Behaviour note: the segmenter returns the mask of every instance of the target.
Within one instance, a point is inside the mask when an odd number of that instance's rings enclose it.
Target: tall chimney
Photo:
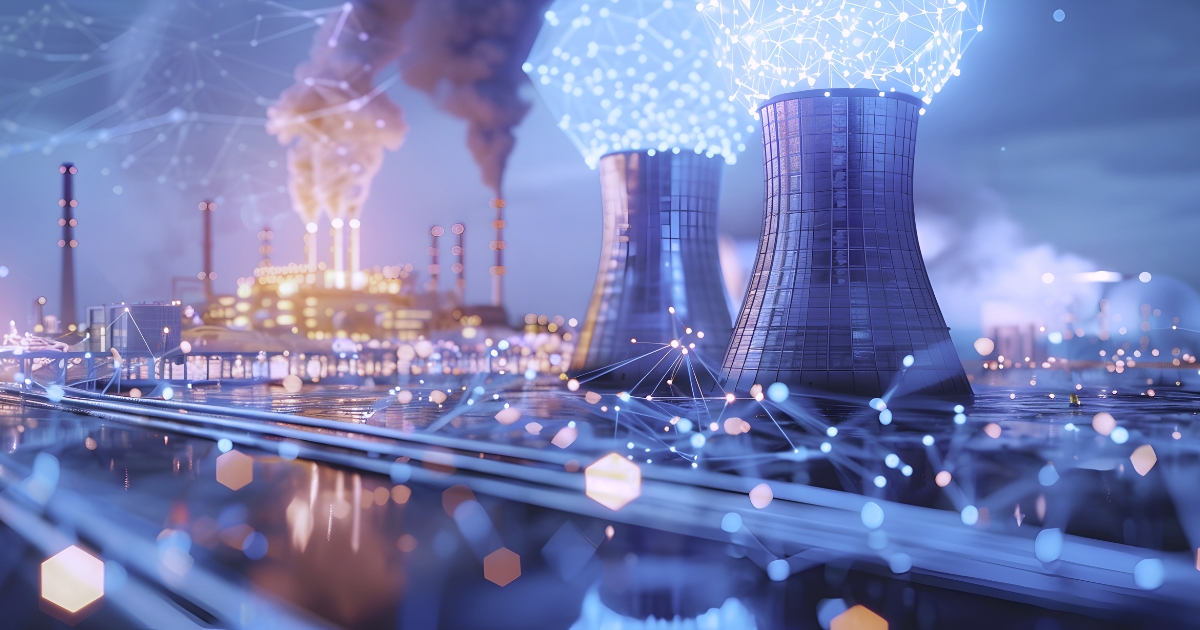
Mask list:
[[[202,271],[197,276],[203,281],[206,302],[211,302],[213,295],[212,281],[217,276],[213,271],[213,251],[212,214],[217,208],[216,204],[208,199],[200,203],[198,207],[201,212],[203,229]]]
[[[361,237],[360,233],[361,223],[358,218],[353,218],[348,221],[348,225],[350,229],[349,238],[349,264],[350,286],[355,289],[358,289],[365,285],[365,279],[362,274],[361,269]]]
[[[428,268],[430,276],[429,287],[429,292],[433,294],[438,293],[440,278],[439,249],[438,242],[439,237],[444,234],[444,229],[440,226],[435,225],[430,229],[431,239],[431,246],[428,250],[431,262]]]
[[[452,227],[452,231],[457,237],[457,242],[451,253],[457,257],[457,261],[453,264],[452,271],[457,275],[456,282],[456,288],[460,304],[465,304],[465,225],[462,223],[455,223]]]
[[[273,247],[272,243],[273,237],[273,232],[268,224],[258,234],[258,238],[260,242],[259,252],[261,257],[258,267],[269,267],[273,265],[270,257],[273,252]]]
[[[73,175],[77,173],[77,168],[71,163],[65,163],[60,166],[60,172],[63,176],[63,192],[59,204],[64,212],[59,224],[62,228],[62,237],[58,243],[62,251],[61,291],[60,304],[60,325],[67,329],[76,324],[76,299],[75,274],[73,253],[78,244],[74,237],[74,228],[78,222],[73,216],[73,210],[79,204],[73,195]]]
[[[505,224],[503,217],[503,210],[506,205],[505,200],[497,198],[492,200],[491,205],[496,211],[496,217],[492,225],[495,231],[495,240],[491,242],[490,247],[494,252],[494,265],[489,269],[492,276],[492,306],[503,307],[503,277],[506,273],[503,254],[506,246],[503,235]]]
[[[336,288],[346,288],[345,251],[345,240],[344,235],[345,223],[342,218],[338,217],[332,219],[330,223],[331,227],[331,235],[332,241],[331,248],[334,270],[334,283]]]

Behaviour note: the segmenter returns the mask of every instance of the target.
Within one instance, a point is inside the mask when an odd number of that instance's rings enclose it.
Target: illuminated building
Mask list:
[[[73,177],[78,171],[72,163],[63,163],[58,171],[63,175],[63,194],[58,203],[63,210],[63,217],[58,221],[63,233],[57,245],[62,249],[61,292],[59,321],[70,331],[75,331],[77,320],[74,257],[74,249],[78,246],[78,242],[74,237],[74,229],[78,222],[72,214],[78,203],[73,194]]]
[[[704,333],[696,341],[702,357],[711,358],[713,371],[729,336],[730,324],[717,249],[717,212],[722,161],[689,152],[658,152],[650,151],[608,154],[600,160],[604,220],[599,270],[572,367],[577,371],[592,370],[648,354],[644,359],[612,371],[613,380],[636,380],[658,365],[663,355],[651,353],[657,346],[684,337],[688,328]],[[662,370],[672,367],[672,361],[663,361]]]
[[[972,392],[932,290],[918,244],[912,197],[912,174],[920,99],[907,94],[847,88],[790,93],[772,99],[761,108],[767,193],[760,247],[749,287],[722,365],[728,388],[745,391],[755,384],[776,382],[867,396],[917,392],[930,395],[967,396]]]
[[[572,370],[590,370],[645,354],[683,336],[688,327],[706,334],[696,342],[715,364],[730,330],[717,247],[717,214],[722,160],[731,164],[745,147],[742,133],[754,130],[748,116],[731,102],[711,52],[712,41],[694,3],[595,3],[560,0],[546,13],[544,26],[524,69],[588,165],[600,169],[603,221],[601,261],[587,316],[582,327]],[[661,358],[660,354],[612,372],[612,379],[639,379]]]
[[[151,354],[158,357],[180,346],[182,307],[179,302],[154,302],[150,303],[122,303],[88,308],[88,332],[90,336],[89,348],[95,352],[106,352],[114,348],[123,355],[138,354]]]

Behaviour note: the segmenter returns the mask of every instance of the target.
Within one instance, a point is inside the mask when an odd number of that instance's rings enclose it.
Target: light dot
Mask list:
[[[973,505],[969,505],[964,507],[960,515],[962,521],[965,525],[972,526],[978,522],[979,512],[977,508]]]
[[[1061,9],[1058,9],[1053,12],[1053,19],[1057,22],[1062,22],[1065,18],[1065,11]]]

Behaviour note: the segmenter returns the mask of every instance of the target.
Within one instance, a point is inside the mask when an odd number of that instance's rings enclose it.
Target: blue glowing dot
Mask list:
[[[901,469],[902,474],[907,477],[911,476],[913,472],[912,466],[908,465],[904,465]]]
[[[953,410],[956,414],[959,413],[963,413],[965,412],[965,408],[963,405],[959,404],[954,406]]]
[[[912,567],[912,559],[908,554],[902,553],[898,553],[891,556],[888,561],[889,567],[893,573],[900,574],[907,573]]]
[[[174,395],[174,390],[169,386],[165,386],[162,391],[162,398],[169,401],[169,400],[173,399]]]
[[[721,522],[721,529],[728,533],[734,533],[741,529],[743,525],[743,520],[740,514],[731,512],[724,515]]]
[[[505,350],[510,347],[510,343],[506,340],[500,340],[497,345],[499,350]]]
[[[1145,590],[1153,590],[1161,586],[1164,580],[1164,566],[1161,560],[1154,558],[1147,558],[1138,562],[1134,568],[1134,581],[1137,586]]]
[[[925,435],[922,439],[922,443],[926,446],[932,446],[935,442],[935,441],[932,435]]]
[[[911,367],[915,363],[915,359],[913,355],[906,355],[903,360],[904,367]]]
[[[870,529],[876,529],[880,527],[884,520],[884,511],[876,502],[870,501],[863,505],[860,514],[861,520],[864,525]]]
[[[768,564],[767,572],[770,579],[777,582],[786,580],[790,574],[790,566],[787,560],[783,559],[776,559]]]
[[[223,453],[229,452],[233,446],[232,442],[227,438],[222,438],[218,440],[217,446],[219,450]]]
[[[886,402],[880,398],[873,398],[869,403],[870,407],[878,411],[881,411],[887,408]]]
[[[393,484],[399,484],[407,482],[411,477],[412,469],[409,464],[398,462],[393,462],[389,469],[389,475]]]
[[[1052,464],[1048,463],[1039,470],[1038,477],[1039,483],[1043,486],[1050,486],[1056,483],[1060,477],[1055,468]]]
[[[9,269],[5,266],[0,266],[0,278],[8,277],[6,276],[9,275]]]
[[[285,442],[287,441],[279,443],[278,450],[280,457],[286,460],[295,460],[299,454],[299,446],[292,442]]]
[[[823,442],[820,447],[820,450],[825,453],[829,453],[831,451],[832,447],[830,443],[828,442]]]
[[[883,425],[888,425],[892,422],[893,416],[892,411],[888,409],[885,409],[879,413],[879,422]]]
[[[690,437],[690,444],[695,448],[699,448],[703,447],[706,442],[706,438],[700,433],[696,433]]]
[[[535,380],[537,373],[532,369],[527,369],[524,374],[525,380]]]
[[[895,468],[899,465],[900,461],[899,457],[895,453],[890,453],[885,456],[885,465],[889,468]]]
[[[681,418],[676,424],[677,430],[681,433],[688,433],[692,431],[693,427],[693,423],[689,419],[685,418]]]
[[[628,442],[627,444],[627,448],[629,449],[633,449],[635,446],[636,445],[632,442]]]
[[[45,391],[50,402],[57,403],[61,401],[65,394],[63,388],[57,385],[51,385]]]
[[[972,505],[968,505],[963,508],[960,515],[962,521],[965,525],[972,526],[977,523],[979,515],[978,509]]]
[[[767,391],[767,395],[773,402],[780,403],[786,400],[790,394],[788,386],[779,382],[777,382],[768,387]]]
[[[827,428],[826,433],[829,437],[833,437],[837,435],[839,430],[835,427],[831,426],[831,427]]]
[[[1048,335],[1048,341],[1052,344],[1061,344],[1063,340],[1063,333],[1055,331]]]
[[[954,423],[960,425],[964,424],[966,420],[966,416],[961,413],[957,413],[954,417]]]
[[[266,537],[262,534],[258,532],[253,532],[246,537],[242,544],[242,549],[245,555],[252,560],[258,560],[262,558],[266,555],[268,548],[268,542]]]
[[[1035,555],[1039,561],[1046,563],[1052,562],[1056,560],[1060,557],[1063,545],[1063,535],[1060,529],[1055,528],[1051,528],[1040,531],[1035,540]]]
[[[1123,427],[1116,427],[1110,435],[1112,441],[1118,444],[1123,444],[1129,439],[1129,431]]]
[[[1060,22],[1064,21],[1065,17],[1065,13],[1062,9],[1058,9],[1053,12],[1053,18],[1056,22]]]
[[[882,476],[876,476],[874,479],[874,485],[879,488],[883,488],[886,486],[887,482],[886,478]]]

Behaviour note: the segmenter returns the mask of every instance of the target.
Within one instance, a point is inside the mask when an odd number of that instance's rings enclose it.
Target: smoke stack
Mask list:
[[[438,241],[439,237],[444,234],[444,229],[440,226],[435,225],[430,229],[431,239],[431,246],[428,251],[431,261],[428,269],[430,276],[429,292],[433,294],[437,293],[439,288],[440,278],[439,250]]]
[[[497,198],[492,201],[491,206],[496,210],[496,218],[491,225],[495,231],[495,239],[491,242],[490,247],[494,252],[494,265],[489,269],[492,277],[492,305],[503,308],[503,277],[506,273],[503,254],[506,247],[503,234],[505,223],[503,216],[503,210],[506,205],[505,200]]]
[[[334,287],[341,289],[346,287],[345,260],[345,233],[344,235],[345,221],[340,217],[334,217],[330,222],[331,248],[331,256],[333,264],[333,269]]]
[[[212,215],[218,206],[213,202],[205,199],[198,206],[202,216],[203,235],[202,254],[202,271],[197,275],[203,282],[206,302],[211,302],[213,297],[212,281],[217,276],[213,271],[213,250]]]
[[[465,303],[465,225],[462,223],[455,223],[452,227],[452,231],[457,237],[457,242],[452,250],[452,254],[456,256],[457,260],[453,265],[452,270],[456,275],[456,288],[460,305]]]
[[[741,391],[779,381],[789,385],[874,397],[909,393],[968,398],[972,393],[932,289],[919,248],[913,208],[912,179],[917,123],[922,102],[914,95],[845,88],[797,92],[778,96],[760,108],[766,181],[764,223],[754,272],[722,365],[727,389]]]
[[[258,238],[260,242],[259,252],[261,257],[259,267],[268,267],[272,266],[272,262],[270,256],[273,252],[273,247],[272,243],[273,237],[273,233],[269,225],[263,228],[258,234]]]
[[[63,192],[59,204],[64,212],[59,224],[62,228],[62,237],[58,243],[62,253],[60,322],[63,327],[75,326],[76,320],[76,299],[75,276],[73,253],[79,242],[74,237],[74,227],[78,224],[72,213],[78,203],[73,194],[73,175],[77,173],[77,168],[71,163],[65,163],[60,166],[60,172],[63,176]]]

